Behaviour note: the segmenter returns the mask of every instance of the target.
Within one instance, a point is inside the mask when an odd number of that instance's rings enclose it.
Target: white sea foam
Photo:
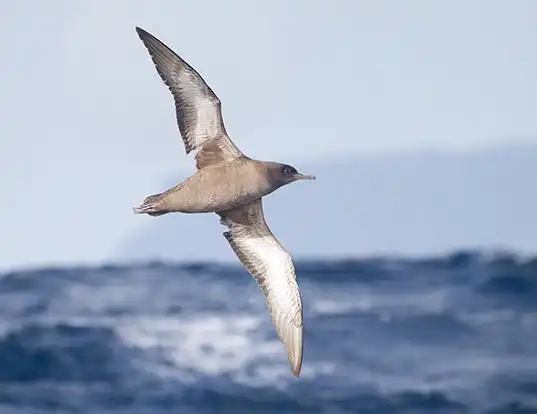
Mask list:
[[[374,294],[368,291],[358,292],[338,292],[327,295],[325,294],[323,299],[314,300],[311,306],[313,311],[319,315],[341,315],[356,312],[375,312],[386,316],[392,311],[399,311],[404,309],[405,313],[436,313],[441,312],[444,308],[444,299],[446,294],[445,290],[437,290],[428,292],[397,294],[390,293]]]
[[[235,372],[246,369],[253,361],[262,358],[266,358],[277,361],[285,358],[285,352],[278,340],[262,340],[260,333],[262,321],[260,317],[241,314],[221,315],[209,314],[207,315],[196,315],[189,318],[158,317],[152,318],[140,318],[134,321],[124,323],[118,327],[118,332],[125,342],[135,347],[160,349],[165,355],[177,368],[196,371],[202,374],[212,376]]]
[[[235,381],[251,387],[262,386],[282,386],[292,378],[285,350],[275,334],[268,340],[265,336],[265,329],[273,329],[269,321],[264,321],[262,315],[239,314],[198,314],[187,318],[163,317],[144,317],[122,323],[117,328],[118,333],[126,343],[135,348],[160,350],[168,362],[172,364],[172,368],[151,366],[152,371],[157,374],[180,376],[181,380],[196,379],[190,373],[196,373],[206,376],[230,375]],[[320,374],[331,374],[335,368],[331,363],[304,363],[301,379],[313,378]]]

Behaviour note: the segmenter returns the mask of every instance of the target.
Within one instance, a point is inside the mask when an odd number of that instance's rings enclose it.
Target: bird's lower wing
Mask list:
[[[296,377],[300,374],[303,355],[303,318],[301,297],[296,279],[295,270],[291,257],[268,228],[263,215],[262,200],[259,199],[245,206],[224,212],[219,212],[222,224],[227,226],[229,230],[223,234],[241,262],[247,270],[255,279],[264,292],[269,310],[278,335],[286,349],[293,373]]]

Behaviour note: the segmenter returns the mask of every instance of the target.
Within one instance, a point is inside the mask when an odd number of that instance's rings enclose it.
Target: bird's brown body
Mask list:
[[[275,163],[265,163],[242,156],[235,160],[203,168],[179,184],[162,193],[147,197],[139,208],[150,215],[160,215],[173,212],[190,213],[216,213],[230,210],[237,207],[246,205],[251,202],[269,194],[279,187],[275,181],[271,179],[271,166]]]

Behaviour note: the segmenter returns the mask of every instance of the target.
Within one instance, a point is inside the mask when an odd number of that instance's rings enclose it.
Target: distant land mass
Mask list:
[[[287,249],[297,258],[331,258],[375,255],[424,256],[464,249],[506,249],[528,254],[537,252],[537,195],[535,184],[537,177],[537,145],[519,144],[511,146],[483,149],[465,153],[427,152],[397,154],[345,156],[297,164],[290,160],[281,160],[295,165],[301,171],[317,175],[315,182],[298,182],[282,188],[265,198],[265,215],[270,227]],[[141,230],[129,235],[119,246],[112,259],[141,261],[145,260],[192,261],[208,260],[227,261],[236,259],[221,233],[225,230],[215,214],[171,214],[157,218],[139,217],[147,223]],[[154,193],[170,187],[178,180],[168,181]]]

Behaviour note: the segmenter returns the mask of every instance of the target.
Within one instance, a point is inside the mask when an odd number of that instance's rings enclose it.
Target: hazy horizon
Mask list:
[[[281,242],[298,258],[328,258],[377,256],[425,257],[469,249],[505,249],[524,255],[537,253],[537,225],[532,219],[537,208],[537,197],[527,190],[524,178],[537,173],[537,145],[503,146],[463,153],[451,152],[416,151],[404,154],[364,155],[357,156],[347,155],[304,163],[298,168],[315,174],[319,178],[313,183],[293,183],[264,198],[266,220]],[[143,227],[127,235],[109,257],[128,261],[140,259],[231,261],[235,259],[221,234],[225,229],[214,214],[194,215],[169,214],[155,218],[142,215]],[[170,177],[154,190],[161,191],[172,186],[177,178]]]

